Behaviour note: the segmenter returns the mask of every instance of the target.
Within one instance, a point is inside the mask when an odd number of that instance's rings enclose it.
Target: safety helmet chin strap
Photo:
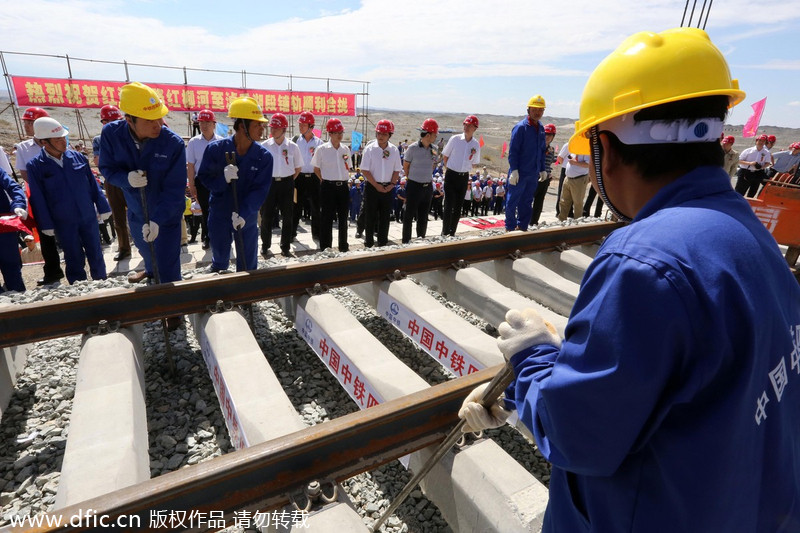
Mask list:
[[[599,140],[599,130],[598,126],[592,126],[589,131],[589,137],[591,149],[591,156],[593,161],[599,194],[603,201],[618,220],[628,223],[632,221],[631,218],[621,213],[613,204],[610,200],[605,189],[602,174],[602,146]]]
[[[67,151],[65,150],[61,150],[59,149],[53,144],[52,139],[48,138],[43,140],[51,149],[57,153],[59,158]]]

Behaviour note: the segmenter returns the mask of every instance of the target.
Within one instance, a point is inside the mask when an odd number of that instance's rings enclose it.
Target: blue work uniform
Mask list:
[[[62,167],[47,155],[43,149],[40,154],[27,163],[27,171],[31,202],[36,214],[37,227],[41,230],[54,230],[64,254],[66,278],[71,283],[86,279],[85,264],[87,259],[92,279],[106,279],[106,269],[100,242],[97,215],[111,212],[109,204],[90,168],[88,160],[84,155],[71,149],[64,152],[61,158]]]
[[[560,350],[548,345],[531,346],[510,358],[517,380],[505,391],[552,467],[549,502],[543,531],[650,532],[786,532],[800,529],[800,289],[773,239],[744,199],[731,189],[729,176],[721,167],[699,167],[658,191],[629,225],[609,235],[585,274]]]
[[[226,153],[236,154],[236,164],[239,178],[236,182],[239,216],[245,220],[245,226],[239,230],[242,236],[244,265],[237,259],[237,271],[257,269],[258,256],[258,240],[259,234],[257,222],[258,213],[267,196],[272,180],[273,158],[269,151],[259,143],[253,142],[244,156],[237,155],[233,137],[211,142],[205,150],[196,178],[210,191],[209,208],[209,234],[212,253],[212,267],[216,270],[228,270],[230,263],[230,249],[236,233],[232,225],[232,214],[234,210],[233,185],[226,182],[224,176],[224,168],[227,164]],[[262,220],[262,224],[269,224],[272,222]]]
[[[0,269],[7,289],[15,291],[24,292],[25,288],[21,273],[22,266],[16,230],[0,234]],[[27,209],[27,201],[24,190],[15,180],[0,168],[0,186],[3,190],[0,194],[0,215],[13,214],[15,209]],[[5,291],[0,283],[0,293]]]
[[[153,266],[149,243],[144,240],[142,230],[145,220],[140,190],[131,187],[128,181],[128,172],[136,170],[145,171],[148,183],[145,188],[149,219],[159,226],[158,236],[153,243],[161,282],[179,281],[181,277],[180,260],[181,221],[183,217],[185,188],[187,182],[185,145],[181,137],[162,125],[158,138],[136,142],[126,120],[119,120],[106,124],[103,128],[100,141],[101,150],[99,160],[99,168],[108,181],[123,190],[127,206],[132,238],[144,260],[146,274],[153,275]]]
[[[538,185],[539,173],[545,170],[545,157],[546,145],[544,128],[540,121],[533,126],[527,116],[513,127],[512,131],[508,154],[509,168],[509,177],[512,171],[517,170],[520,177],[516,185],[508,184],[507,191],[505,223],[506,229],[510,231],[516,228],[527,230],[531,219],[533,199]]]

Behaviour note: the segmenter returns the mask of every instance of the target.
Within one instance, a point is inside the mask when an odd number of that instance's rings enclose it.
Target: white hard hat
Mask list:
[[[33,124],[34,132],[34,137],[41,140],[53,138],[60,138],[68,136],[68,131],[57,121],[50,117],[42,117],[35,120]]]

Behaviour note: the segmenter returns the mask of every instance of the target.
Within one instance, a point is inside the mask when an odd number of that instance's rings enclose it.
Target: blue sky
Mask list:
[[[447,0],[258,2],[243,0],[233,3],[167,0],[31,0],[6,4],[0,23],[4,50],[107,60],[237,71],[233,74],[189,73],[189,83],[241,86],[241,71],[368,81],[370,107],[408,110],[521,115],[530,96],[540,92],[547,100],[549,116],[576,118],[583,85],[596,64],[629,34],[643,30],[659,31],[680,25],[686,0],[641,0],[637,3],[600,0],[567,0],[563,2]],[[728,123],[743,124],[751,113],[750,103],[768,97],[762,124],[800,128],[800,58],[800,1],[717,0],[712,6],[706,31],[726,56],[747,97],[730,115]],[[67,77],[65,61],[6,55],[5,60],[12,75]],[[71,67],[75,78],[124,79],[122,67],[76,61]],[[132,80],[183,83],[183,72],[130,67]],[[248,75],[248,86],[265,89],[287,89],[289,78]],[[294,80],[296,90],[326,90],[327,82]],[[332,82],[330,90],[359,93],[364,85]],[[695,24],[703,2],[698,0]]]

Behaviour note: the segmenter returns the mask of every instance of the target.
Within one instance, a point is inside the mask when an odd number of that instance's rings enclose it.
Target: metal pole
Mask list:
[[[452,447],[460,438],[462,434],[461,430],[466,422],[463,418],[451,431],[420,470],[414,475],[379,519],[372,527],[371,531],[375,532],[405,500],[427,474]],[[485,390],[480,402],[487,409],[491,407],[511,382],[514,376],[510,363],[506,363],[494,377]]]
[[[163,317],[161,321],[165,344],[165,350],[170,371],[174,375],[176,375],[176,367],[172,356],[167,322],[167,318]],[[160,284],[160,276],[158,268],[158,263],[155,252],[154,241],[148,241],[151,258],[151,263],[153,270],[153,274],[156,284]],[[145,223],[149,225],[150,221],[145,187],[139,188]]]
[[[0,52],[0,63],[2,66],[3,73],[6,83],[8,92],[11,102],[12,113],[14,117],[14,121],[17,131],[19,140],[23,140],[23,131],[21,128],[21,118],[20,118],[15,104],[16,102],[16,97],[7,68],[3,52]]]

